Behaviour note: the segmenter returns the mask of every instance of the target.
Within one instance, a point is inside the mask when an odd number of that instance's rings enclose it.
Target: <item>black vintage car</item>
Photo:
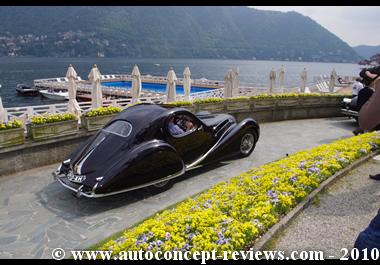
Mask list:
[[[181,175],[191,169],[232,155],[249,156],[254,149],[259,137],[259,126],[254,119],[248,118],[237,124],[233,116],[225,114],[211,114],[207,112],[201,112],[194,115],[186,109],[163,105],[147,104],[138,104],[124,110],[95,135],[90,138],[64,161],[53,175],[63,186],[75,192],[77,196],[98,197],[115,194],[149,186],[159,190],[170,187],[172,179]]]

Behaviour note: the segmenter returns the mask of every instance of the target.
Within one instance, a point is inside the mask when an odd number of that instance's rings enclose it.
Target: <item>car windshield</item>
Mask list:
[[[106,133],[107,132],[123,137],[128,137],[130,134],[132,130],[132,125],[128,122],[120,120],[117,120],[109,125],[103,129]]]

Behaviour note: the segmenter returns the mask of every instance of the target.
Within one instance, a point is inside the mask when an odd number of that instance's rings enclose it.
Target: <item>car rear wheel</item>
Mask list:
[[[246,157],[250,155],[253,151],[255,147],[257,140],[257,133],[253,130],[247,130],[243,135],[240,140],[240,149],[239,147],[240,154],[242,157]]]
[[[161,192],[165,191],[169,189],[173,186],[174,183],[173,180],[166,180],[152,185],[146,188],[152,192]]]

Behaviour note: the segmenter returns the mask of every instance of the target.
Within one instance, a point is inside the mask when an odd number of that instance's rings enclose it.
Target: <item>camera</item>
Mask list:
[[[362,81],[361,82],[366,86],[370,85],[379,75],[380,77],[380,66],[376,66],[376,67],[369,68],[365,68],[361,70],[359,74],[362,79]],[[374,74],[378,75],[374,78],[371,78],[366,75],[365,71],[368,71],[373,74]]]

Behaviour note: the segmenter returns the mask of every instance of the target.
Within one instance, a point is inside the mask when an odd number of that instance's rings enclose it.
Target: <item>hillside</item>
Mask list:
[[[380,53],[380,45],[378,46],[360,45],[358,46],[352,47],[357,53],[358,54],[363,57],[363,58],[368,59],[372,56],[378,53]]]
[[[0,11],[0,54],[11,56],[44,56],[83,57],[104,56],[108,57],[123,56],[137,58],[210,58],[294,60],[344,62],[356,62],[360,59],[356,52],[343,41],[311,19],[295,12],[286,13],[271,11],[263,11],[245,7],[134,7],[58,7],[54,6],[46,7],[11,7],[1,6]]]

